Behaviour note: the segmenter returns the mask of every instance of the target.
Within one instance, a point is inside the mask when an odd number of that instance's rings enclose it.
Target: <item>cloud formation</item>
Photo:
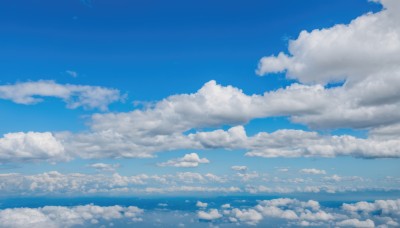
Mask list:
[[[398,91],[400,87],[400,69],[398,65],[400,58],[400,34],[399,17],[400,9],[398,1],[394,0],[378,1],[383,4],[384,9],[379,12],[366,14],[355,19],[349,24],[339,24],[329,28],[316,29],[310,32],[302,30],[297,39],[289,41],[288,54],[282,52],[275,56],[269,56],[261,59],[257,72],[261,75],[272,73],[285,72],[287,77],[309,85],[302,85],[304,92],[304,101],[321,104],[320,109],[313,109],[315,113],[296,113],[291,117],[293,121],[306,124],[311,127],[324,128],[373,128],[391,125],[400,121],[400,117],[395,110],[400,108],[400,97]],[[344,82],[340,86],[332,88],[324,87],[328,83]],[[316,91],[311,97],[310,91]]]
[[[13,162],[36,161],[47,161],[51,162],[64,161],[68,160],[71,158],[66,152],[64,147],[61,142],[56,139],[52,133],[48,132],[41,133],[35,132],[28,132],[26,133],[20,132],[16,133],[9,133],[4,135],[0,140],[0,163],[5,162]]]
[[[302,169],[301,168],[300,173],[309,174],[319,175],[322,174],[326,174],[326,171],[325,170],[321,170],[313,168],[309,169]]]
[[[91,129],[80,133],[63,132],[38,134],[52,134],[56,143],[61,145],[63,152],[54,153],[49,148],[41,147],[41,156],[37,156],[37,150],[30,151],[23,141],[16,146],[24,153],[15,153],[6,146],[0,146],[0,152],[7,155],[0,159],[3,162],[11,161],[60,160],[59,155],[64,158],[135,158],[152,157],[158,152],[191,149],[201,150],[208,149],[246,150],[246,156],[271,157],[326,157],[349,156],[360,158],[400,158],[400,111],[400,69],[397,64],[400,53],[400,30],[397,21],[400,10],[399,4],[393,0],[382,1],[385,10],[360,16],[347,25],[339,25],[310,32],[303,31],[296,40],[290,41],[289,54],[282,53],[277,56],[262,58],[258,73],[263,74],[286,71],[287,77],[297,79],[299,83],[294,83],[286,87],[260,94],[247,95],[241,89],[230,86],[222,86],[211,80],[195,93],[173,95],[142,109],[138,109],[128,112],[94,114],[88,124]],[[62,85],[51,81],[39,81],[0,86],[0,97],[19,103],[29,104],[41,101],[37,96],[49,96],[58,97],[66,101],[70,108],[80,107],[106,109],[108,104],[121,99],[120,91],[91,86]],[[326,129],[330,130],[339,128],[366,129],[369,133],[367,138],[361,138],[349,135],[335,135],[323,134],[313,131],[283,129],[273,132],[261,132],[248,137],[243,125],[254,119],[271,117],[287,116],[291,121],[304,124],[311,128]],[[186,157],[160,164],[181,167],[196,166],[203,161],[191,154]],[[343,84],[335,86],[328,85],[343,80]],[[229,130],[221,130],[221,126],[230,126]],[[0,143],[10,139],[5,136]]]
[[[209,160],[205,158],[200,158],[197,153],[189,153],[191,154],[186,154],[181,158],[170,160],[169,160],[166,162],[160,163],[157,165],[161,166],[165,166],[182,167],[186,167],[184,168],[191,167],[196,167],[200,164],[210,163],[209,162]]]
[[[0,221],[1,227],[8,228],[46,227],[54,228],[61,227],[67,227],[84,226],[90,224],[96,224],[103,221],[110,221],[124,219],[128,219],[135,222],[140,221],[143,210],[133,206],[126,207],[116,206],[111,206],[103,207],[90,204],[88,205],[71,207],[55,206],[47,206],[40,208],[13,208],[0,210]]]
[[[400,217],[398,211],[398,200],[378,200],[372,203],[363,202],[363,201],[352,204],[343,204],[341,209],[330,208],[322,207],[319,202],[313,200],[303,201],[287,198],[278,198],[276,199],[259,201],[257,205],[251,208],[226,208],[220,211],[216,209],[210,209],[209,212],[202,211],[198,212],[199,217],[203,217],[208,220],[216,220],[222,223],[233,223],[239,225],[244,224],[253,225],[257,225],[265,220],[278,219],[283,222],[282,226],[306,226],[329,227],[387,227],[398,226]]]
[[[119,90],[96,86],[73,85],[69,84],[59,84],[53,81],[48,81],[40,80],[42,81],[28,82],[24,82],[8,85],[0,85],[0,99],[10,100],[16,103],[28,105],[35,104],[43,101],[42,97],[53,97],[61,99],[66,103],[68,108],[73,109],[80,107],[87,109],[99,109],[103,111],[107,110],[109,104],[123,100],[124,96],[121,95]]]

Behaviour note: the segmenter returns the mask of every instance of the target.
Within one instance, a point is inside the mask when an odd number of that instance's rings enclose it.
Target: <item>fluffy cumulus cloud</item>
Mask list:
[[[15,161],[57,161],[78,158],[90,159],[97,158],[132,158],[153,157],[154,153],[182,149],[242,149],[247,150],[246,156],[273,157],[325,157],[348,156],[363,158],[395,158],[400,157],[400,140],[396,138],[382,138],[378,137],[364,138],[359,138],[347,135],[335,136],[300,130],[279,130],[271,133],[261,132],[251,137],[247,136],[243,126],[235,126],[226,131],[219,130],[191,133],[187,135],[180,133],[169,135],[146,135],[134,137],[133,133],[126,134],[114,132],[110,130],[97,132],[72,134],[67,132],[57,133],[9,133],[0,138],[0,161],[4,163]],[[199,157],[195,152],[180,158],[161,163],[160,166],[195,167],[203,163],[209,163],[208,159]]]
[[[4,135],[0,140],[0,162],[12,162],[35,161],[48,161],[52,162],[69,160],[70,156],[66,152],[64,147],[61,142],[56,139],[52,133],[48,132],[41,133],[35,132],[28,132],[26,133],[20,132],[16,133],[9,133]]]
[[[296,113],[292,114],[292,120],[315,127],[326,128],[342,127],[371,128],[399,123],[400,117],[396,111],[399,107],[400,69],[398,65],[400,53],[400,36],[399,15],[400,9],[398,1],[393,0],[380,1],[385,8],[379,13],[369,13],[357,18],[347,25],[339,24],[329,28],[301,32],[297,39],[290,41],[288,54],[281,53],[276,56],[269,56],[261,59],[258,70],[260,75],[285,71],[287,77],[309,85],[302,85],[303,92],[298,95],[305,95],[305,101],[321,106],[312,113]],[[331,88],[324,87],[324,85],[336,82],[345,82],[342,86]],[[289,92],[292,86],[284,90]]]
[[[107,110],[107,106],[112,103],[117,101],[121,101],[123,98],[118,90],[95,86],[74,85],[68,84],[59,84],[53,81],[35,81],[33,82],[26,82],[7,85],[0,85],[0,99],[10,100],[19,104],[34,104],[42,101],[42,97],[54,97],[62,99],[67,103],[67,107],[72,109],[80,107],[91,109],[96,108],[102,110]]]
[[[10,228],[22,228],[35,227],[33,228],[46,227],[54,228],[61,227],[70,227],[83,226],[89,224],[97,224],[100,222],[124,219],[130,220],[134,222],[140,221],[143,210],[133,206],[126,207],[116,206],[111,206],[103,207],[89,204],[89,205],[71,207],[53,206],[47,206],[40,208],[16,208],[0,210],[0,221],[1,227]]]
[[[253,207],[237,208],[226,207],[219,211],[216,209],[210,209],[209,212],[203,211],[198,212],[198,217],[204,217],[208,220],[215,220],[221,223],[233,223],[239,225],[243,224],[265,226],[271,226],[271,223],[265,223],[267,220],[277,219],[282,222],[274,225],[279,226],[306,226],[329,227],[393,227],[397,226],[400,218],[398,200],[378,200],[372,203],[360,202],[353,204],[345,204],[340,208],[336,208],[322,207],[319,202],[313,200],[303,201],[287,198],[278,198],[276,199],[259,201],[257,205]]]
[[[209,204],[204,202],[198,201],[197,200],[196,205],[197,207],[202,208],[206,208],[208,205]]]
[[[162,221],[166,224],[180,224],[192,227],[204,227],[205,225],[214,226],[232,227],[249,225],[260,227],[297,227],[302,226],[325,227],[399,227],[399,200],[377,200],[373,202],[357,202],[353,204],[344,204],[340,207],[322,206],[318,201],[310,200],[303,201],[289,198],[277,198],[269,200],[254,201],[256,205],[251,202],[238,207],[224,205],[218,209],[214,208],[199,208],[196,212],[170,210],[167,208],[160,211],[159,206],[168,207],[168,205],[161,203],[145,211],[135,206],[98,206],[93,204],[69,207],[61,206],[48,206],[37,208],[10,208],[0,210],[0,221],[1,227],[73,227],[94,226],[98,227],[105,226],[128,226],[153,227],[160,226]]]
[[[170,160],[166,162],[161,163],[157,164],[160,166],[164,166],[183,167],[196,167],[200,164],[210,163],[209,162],[209,160],[205,158],[200,158],[197,153],[189,153],[191,154],[186,154],[181,158]]]
[[[198,217],[199,219],[208,220],[213,220],[218,219],[222,217],[222,214],[219,213],[217,209],[212,209],[207,212],[205,211],[199,211],[198,213]]]

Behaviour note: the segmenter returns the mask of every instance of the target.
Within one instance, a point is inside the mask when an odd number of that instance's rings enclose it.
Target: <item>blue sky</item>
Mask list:
[[[0,195],[3,199],[25,197],[106,197],[200,196],[205,197],[228,196],[267,196],[292,197],[301,195],[304,199],[341,200],[348,194],[358,200],[395,199],[400,193],[399,142],[400,128],[400,69],[398,65],[400,53],[400,5],[394,0],[281,1],[271,0],[245,2],[241,1],[130,1],[126,0],[66,1],[16,1],[0,2],[0,180]],[[212,225],[230,226],[234,223],[245,225],[263,224],[255,212],[265,217],[271,217],[263,208],[274,203],[268,202],[257,207],[255,202],[246,206],[240,213],[232,207],[226,214],[220,209],[190,208],[191,216],[198,218],[211,217]],[[392,223],[364,215],[352,218],[342,206],[344,217],[327,217],[330,225],[344,226],[358,222],[367,226]],[[303,210],[304,202],[287,202],[284,209]],[[250,221],[240,219],[243,212],[251,214]],[[386,215],[398,221],[398,210]],[[45,217],[55,212],[37,209]],[[111,208],[124,214],[129,208]],[[28,213],[15,210],[18,217]],[[272,217],[282,222],[288,217]],[[5,215],[0,209],[0,224]],[[298,223],[282,223],[288,225],[301,225],[300,219]],[[88,223],[79,220],[75,225]],[[71,225],[60,223],[61,227]]]

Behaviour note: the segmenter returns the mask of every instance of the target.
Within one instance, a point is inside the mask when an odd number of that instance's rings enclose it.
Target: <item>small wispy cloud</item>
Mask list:
[[[72,77],[75,78],[79,75],[78,74],[76,71],[68,70],[65,72]]]

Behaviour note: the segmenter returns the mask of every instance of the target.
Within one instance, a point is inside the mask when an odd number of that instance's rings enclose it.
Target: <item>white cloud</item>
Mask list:
[[[52,162],[69,160],[70,158],[69,154],[67,154],[64,147],[61,142],[56,139],[52,133],[48,132],[41,133],[35,132],[30,132],[26,133],[20,132],[15,133],[9,133],[4,135],[0,140],[0,162],[16,162],[39,161],[47,161]]]
[[[290,170],[287,168],[278,168],[277,170],[280,172],[287,172]]]
[[[195,221],[196,218],[213,222],[217,222],[223,226],[228,225],[243,226],[241,225],[275,226],[279,227],[296,226],[341,227],[397,227],[400,217],[398,205],[400,200],[377,200],[373,202],[357,202],[353,204],[345,204],[340,208],[335,206],[326,207],[313,200],[304,201],[286,198],[278,198],[276,199],[259,201],[256,206],[243,205],[239,208],[225,206],[220,210],[214,208],[200,210],[195,213],[180,212],[163,210],[162,217],[171,216],[175,224],[190,222],[193,226],[200,225],[202,221]],[[130,222],[144,221],[143,226],[148,225],[147,220],[164,222],[168,220],[161,220],[158,213],[150,209],[145,211],[137,207],[108,206],[104,207],[90,204],[81,206],[68,207],[60,206],[47,206],[39,208],[13,208],[0,210],[0,221],[1,227],[65,227],[88,226],[99,226],[107,224],[134,225]],[[167,204],[159,203],[157,207],[165,207]]]
[[[209,160],[205,158],[200,158],[197,153],[189,153],[191,154],[186,154],[181,158],[170,160],[169,161],[158,164],[160,166],[165,166],[184,167],[196,167],[200,164],[210,163],[209,162]]]
[[[215,209],[210,209],[208,213],[203,211],[198,213],[198,217],[208,220],[220,219],[221,222],[235,223],[239,225],[243,224],[265,226],[271,223],[264,223],[267,221],[271,221],[271,219],[280,219],[281,223],[273,224],[277,226],[306,226],[329,227],[386,227],[397,226],[400,216],[397,200],[378,200],[372,203],[362,202],[358,202],[354,204],[343,204],[342,208],[330,207],[323,207],[315,200],[301,201],[296,199],[284,198],[279,198],[275,199],[258,201],[257,205],[253,207],[240,208],[224,207],[222,213]]]
[[[243,172],[247,171],[248,167],[247,169],[247,166],[232,166],[231,169],[237,171]]]
[[[197,214],[199,219],[208,220],[213,220],[218,219],[222,217],[222,214],[219,213],[217,209],[212,209],[207,212],[203,211],[199,211]]]
[[[343,227],[347,227],[364,228],[371,228],[375,227],[375,225],[373,221],[369,219],[365,220],[366,221],[361,221],[357,219],[348,219],[341,221],[335,224],[338,226]]]
[[[370,138],[364,139],[348,135],[336,136],[329,136],[321,135],[316,132],[310,132],[299,130],[279,130],[272,133],[259,133],[253,137],[249,138],[249,147],[250,151],[245,155],[251,156],[272,157],[296,157],[303,156],[307,157],[318,156],[325,157],[348,156],[368,158],[391,157],[400,157],[400,151],[396,148],[400,148],[400,140],[396,139],[386,140],[379,140]]]
[[[205,208],[209,205],[208,204],[200,201],[197,201],[196,203],[196,207]]]
[[[88,167],[93,168],[99,171],[114,172],[115,172],[116,168],[120,167],[119,166],[119,164],[111,164],[99,163],[96,163],[88,165]]]
[[[39,97],[54,97],[62,99],[63,101],[67,103],[67,107],[73,109],[80,107],[87,109],[92,109],[96,108],[104,111],[107,110],[108,105],[114,102],[123,100],[123,97],[118,90],[95,86],[89,86],[65,84],[59,84],[53,81],[38,81],[34,82],[26,82],[9,85],[0,85],[0,99],[10,100],[19,104],[35,104],[41,102],[43,99]]]
[[[261,58],[258,70],[259,75],[286,71],[286,77],[296,79],[303,83],[315,85],[295,85],[301,87],[303,92],[291,89],[293,85],[280,92],[276,91],[277,98],[285,98],[284,94],[288,95],[295,100],[296,93],[309,103],[303,112],[296,112],[288,113],[293,121],[306,124],[311,127],[322,128],[372,128],[386,126],[400,122],[400,117],[396,111],[400,106],[398,89],[400,89],[400,69],[397,64],[400,60],[400,29],[399,22],[400,8],[397,0],[382,1],[385,9],[377,13],[369,13],[357,18],[347,25],[339,24],[330,28],[316,29],[310,32],[302,31],[298,38],[289,42],[288,54],[280,53],[277,57],[272,56]],[[344,84],[334,88],[323,88],[328,83],[333,83],[344,80]],[[285,114],[284,110],[282,104],[280,113]]]
[[[374,14],[370,13],[359,17],[347,25],[339,24],[332,27],[320,30],[316,29],[310,32],[302,31],[297,39],[289,42],[289,55],[281,53],[276,57],[268,57],[261,59],[258,71],[261,74],[265,74],[287,70],[287,76],[298,79],[302,82],[310,83],[311,82],[324,83],[343,80],[356,81],[362,80],[372,73],[383,68],[390,68],[397,65],[400,60],[400,41],[399,37],[400,31],[400,27],[398,24],[400,6],[396,0],[387,0],[382,2],[386,9],[380,12]]]
[[[238,220],[239,222],[244,223],[251,225],[255,225],[264,217],[259,212],[253,209],[243,209],[241,210],[237,208],[234,208],[231,212],[231,216]]]
[[[398,200],[377,200],[371,203],[363,201],[355,203],[356,204],[343,204],[342,209],[351,212],[361,212],[370,213],[379,211],[382,215],[395,215],[400,217],[400,199],[396,199]]]
[[[309,169],[301,169],[300,171],[301,173],[310,174],[319,175],[324,174],[322,175],[326,174],[326,171],[325,170],[321,170],[313,168]]]
[[[53,228],[60,227],[73,227],[78,225],[83,226],[86,224],[95,224],[99,222],[99,220],[110,221],[117,219],[125,219],[138,220],[144,211],[134,206],[127,207],[115,206],[102,207],[90,204],[88,205],[71,207],[53,206],[47,206],[40,208],[17,208],[0,210],[0,221],[1,227],[19,228],[26,227],[49,227]]]

